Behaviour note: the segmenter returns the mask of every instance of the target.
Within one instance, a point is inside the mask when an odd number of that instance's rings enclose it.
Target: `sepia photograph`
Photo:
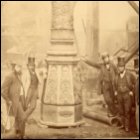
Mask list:
[[[1,139],[139,139],[139,1],[1,1]]]

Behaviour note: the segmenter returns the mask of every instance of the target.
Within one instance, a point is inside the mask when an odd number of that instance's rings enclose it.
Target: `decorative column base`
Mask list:
[[[58,127],[66,127],[75,126],[79,126],[85,122],[83,121],[81,115],[82,117],[82,106],[81,104],[77,105],[65,106],[54,105],[50,105],[44,104],[44,108],[43,121],[42,119],[41,124],[49,126]]]
[[[77,68],[77,61],[73,62],[65,62],[65,63],[61,61],[61,63],[59,62],[49,61],[50,63],[49,68],[48,77],[46,85],[46,89],[43,96],[42,117],[41,123],[45,125],[59,127],[64,127],[75,126],[80,125],[84,123],[82,119],[82,96],[80,84],[80,79],[79,74]]]

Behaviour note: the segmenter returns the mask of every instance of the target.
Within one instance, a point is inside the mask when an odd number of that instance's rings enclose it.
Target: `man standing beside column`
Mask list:
[[[132,99],[133,93],[135,82],[135,78],[133,74],[126,70],[125,65],[125,57],[118,57],[118,67],[119,73],[117,77],[116,78],[116,92],[115,92],[117,96],[119,109],[119,115],[121,119],[122,123],[121,129],[125,128],[125,131],[128,132],[129,132],[130,126],[130,118],[132,103]]]
[[[39,82],[37,74],[35,70],[35,57],[32,55],[28,57],[28,61],[27,68],[24,72],[23,75],[22,80],[25,91],[25,111],[26,119],[30,116],[35,109],[36,107],[38,95],[38,88]]]
[[[99,76],[98,91],[99,95],[103,94],[104,98],[105,101],[108,107],[108,115],[109,117],[113,117],[116,116],[117,112],[115,105],[115,94],[114,96],[115,88],[115,77],[117,73],[117,69],[116,67],[110,60],[109,54],[107,52],[103,52],[101,56],[102,56],[103,64],[100,65],[100,72]],[[82,59],[88,64],[92,66],[92,62],[91,62],[85,58]]]
[[[3,98],[4,98],[6,102],[8,107],[12,106],[11,107],[11,109],[13,114],[15,118],[15,129],[16,137],[18,138],[22,138],[24,134],[24,128],[25,116],[24,112],[22,99],[24,99],[21,97],[24,97],[20,94],[22,89],[22,93],[23,91],[24,90],[22,86],[21,77],[21,64],[20,64],[16,62],[14,64],[13,70],[5,79],[1,89],[1,94]]]

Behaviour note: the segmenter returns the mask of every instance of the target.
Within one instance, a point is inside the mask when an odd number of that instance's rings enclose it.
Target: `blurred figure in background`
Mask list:
[[[8,113],[8,107],[5,100],[4,100],[2,96],[1,97],[1,116],[2,120],[1,125],[2,123],[2,130],[1,128],[2,132],[4,132],[2,131],[8,132],[12,129],[14,122],[14,117],[10,114],[9,114],[11,111]],[[8,63],[8,65],[4,65],[3,63],[3,71],[1,79],[1,87],[3,84],[5,75],[7,75],[15,70],[15,67],[16,63],[12,61],[13,62]]]
[[[134,68],[136,73],[136,77],[135,90],[134,88],[135,95],[136,109],[136,119],[137,133],[139,136],[139,58],[135,58],[137,59],[134,59]]]

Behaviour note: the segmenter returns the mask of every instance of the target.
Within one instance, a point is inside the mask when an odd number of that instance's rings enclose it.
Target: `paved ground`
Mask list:
[[[137,138],[135,133],[133,132],[126,133],[124,130],[120,130],[116,127],[110,126],[106,124],[90,119],[84,118],[85,124],[79,127],[63,128],[46,128],[37,124],[38,123],[34,120],[38,120],[40,115],[39,116],[38,110],[39,112],[39,106],[38,104],[36,109],[30,118],[30,120],[27,125],[26,128],[26,134],[30,139],[34,139],[36,138],[41,139],[45,139],[49,138],[54,139],[75,138],[73,139],[80,138],[129,138]],[[101,107],[101,105],[95,105],[88,108],[94,111],[98,111],[100,114],[102,111],[102,114],[106,115],[106,109]],[[9,139],[15,138],[14,134],[14,130],[10,131],[12,132],[6,134],[5,137],[6,138],[11,138]]]
[[[35,124],[33,124],[27,125],[26,130],[26,134],[30,139],[34,139],[36,138],[45,139],[49,138],[54,139],[73,138],[104,138],[102,137],[109,138],[133,138],[135,137],[136,139],[136,135],[132,132],[127,133],[122,130],[118,130],[118,128],[110,126],[107,125],[93,120],[87,119],[84,118],[86,124],[80,127],[64,128],[43,128],[42,126],[42,128]],[[5,138],[15,138],[15,137],[12,130],[10,133],[5,136]]]

